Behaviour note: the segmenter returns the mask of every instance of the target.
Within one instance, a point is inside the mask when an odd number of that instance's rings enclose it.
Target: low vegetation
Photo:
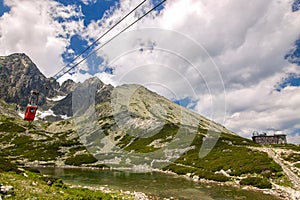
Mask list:
[[[98,161],[96,158],[89,154],[78,154],[80,155],[72,156],[66,159],[65,163],[66,165],[81,166],[85,164],[90,164],[94,163]]]
[[[81,199],[94,200],[125,199],[134,199],[129,195],[125,195],[120,193],[116,191],[108,194],[98,190],[93,190],[81,188],[73,188],[65,184],[61,179],[57,179],[52,177],[45,177],[38,173],[29,171],[20,170],[14,171],[8,170],[0,172],[0,184],[7,186],[13,186],[13,192],[8,195],[4,196],[5,199],[59,199]]]
[[[287,155],[284,155],[283,153],[282,158],[285,160],[291,162],[295,162],[300,161],[300,153],[291,153]]]
[[[256,179],[252,178],[242,179],[241,184],[251,185],[262,188],[268,188],[270,184],[269,179],[273,180],[282,179],[282,168],[272,160],[266,153],[253,150],[247,147],[252,146],[260,146],[249,140],[235,135],[215,133],[211,133],[211,136],[217,136],[218,140],[213,149],[203,158],[199,158],[199,152],[202,145],[203,141],[207,136],[207,130],[203,129],[199,129],[191,145],[191,148],[173,163],[165,167],[164,170],[169,170],[179,174],[185,174],[189,173],[200,178],[222,182],[230,181],[239,176],[246,177],[254,177],[260,175]],[[58,161],[61,164],[77,166],[97,166],[97,159],[90,155],[85,146],[81,144],[77,135],[73,130],[58,129],[55,133],[47,131],[49,127],[54,125],[47,123],[30,123],[16,118],[0,115],[0,142],[1,146],[0,157],[0,169],[4,169],[4,171],[16,171],[17,167],[25,163],[35,163],[46,165],[56,165]],[[158,133],[154,134],[148,133],[150,137],[134,137],[135,133],[129,132],[117,138],[120,147],[129,152],[132,151],[142,153],[152,152],[157,150],[161,147],[150,144],[154,141],[160,140],[161,144],[171,142],[178,132],[178,126],[173,124],[166,124]],[[57,122],[57,128],[71,123],[64,120],[63,122]],[[298,155],[292,155],[288,159],[299,159]],[[220,173],[221,170],[226,171],[227,174]],[[105,165],[98,165],[102,167]]]
[[[153,136],[139,138],[133,137],[133,133],[126,134],[122,139],[119,145],[121,147],[126,146],[125,150],[129,152],[133,150],[134,151],[140,153],[146,153],[155,151],[159,148],[155,148],[154,146],[150,146],[150,144],[154,141],[161,138],[161,142],[164,143],[170,142],[173,138],[175,134],[176,135],[179,128],[178,126],[171,124],[165,124],[163,128],[156,133],[156,129],[152,131],[157,134],[151,134],[151,132],[147,132],[148,135],[152,135]]]
[[[20,163],[25,163],[36,162],[46,164],[44,162],[54,164],[59,160],[69,158],[68,163],[74,165],[78,166],[82,164],[86,164],[93,163],[96,159],[87,153],[86,147],[81,144],[77,135],[73,130],[65,130],[61,132],[48,132],[46,128],[49,126],[49,123],[31,123],[15,118],[3,116],[0,116],[0,138],[1,150],[0,155],[4,158],[12,160],[16,160]],[[86,154],[77,159],[81,161],[74,162],[74,156],[79,150]],[[71,123],[69,122],[58,122],[58,126]]]
[[[134,198],[130,195],[121,194],[121,193],[117,191],[111,192],[108,194],[103,192],[99,190],[93,190],[81,188],[74,188],[67,185],[60,179],[44,176],[41,175],[38,170],[29,168],[24,168],[23,170],[22,165],[15,162],[17,160],[12,157],[8,156],[6,151],[0,151],[0,184],[6,186],[13,186],[13,192],[8,194],[9,195],[1,196],[5,199],[73,199],[81,199],[96,200],[103,199],[101,200],[116,199],[132,199]],[[13,141],[15,145],[20,145],[24,142],[28,141],[30,137],[23,136]],[[77,159],[82,159],[81,162],[84,163],[83,161],[90,162],[92,157],[89,155],[83,157],[78,155],[71,158]],[[19,147],[17,147],[15,152],[11,153],[14,154],[19,152],[21,157],[21,150],[24,150],[23,148],[19,149]]]
[[[267,178],[253,177],[248,177],[246,178],[241,180],[240,183],[242,185],[249,185],[262,189],[272,188],[272,186],[268,179]]]
[[[271,147],[284,149],[289,150],[300,151],[300,145],[290,144],[273,144],[275,145],[270,145]]]
[[[258,146],[251,141],[234,135],[222,134],[219,137],[218,141],[212,150],[203,158],[199,159],[199,151],[203,141],[204,135],[198,134],[195,138],[192,144],[196,147],[190,150],[178,159],[177,159],[175,163],[163,168],[166,170],[170,170],[179,174],[191,173],[205,179],[220,181],[227,181],[231,179],[223,174],[218,173],[220,170],[227,171],[229,176],[234,177],[246,175],[251,175],[260,174],[265,177],[260,181],[258,177],[256,182],[264,182],[263,186],[258,187],[264,187],[271,184],[267,178],[278,178],[282,169],[279,165],[274,162],[266,153],[249,149],[247,146]],[[243,184],[248,183],[243,180]]]

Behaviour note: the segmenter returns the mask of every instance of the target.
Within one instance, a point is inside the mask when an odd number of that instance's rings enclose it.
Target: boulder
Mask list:
[[[0,188],[0,194],[7,195],[15,193],[14,192],[14,187],[12,186],[7,186],[1,185]]]

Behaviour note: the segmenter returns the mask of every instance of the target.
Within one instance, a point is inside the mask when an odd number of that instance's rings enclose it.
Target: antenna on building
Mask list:
[[[253,131],[253,136],[258,136],[259,135],[258,131]]]

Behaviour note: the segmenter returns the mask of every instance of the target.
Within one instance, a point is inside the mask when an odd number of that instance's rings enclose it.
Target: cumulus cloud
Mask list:
[[[300,117],[296,114],[299,112],[300,104],[300,88],[291,86],[283,88],[280,92],[271,87],[281,80],[281,74],[278,74],[261,82],[254,86],[246,88],[242,88],[237,90],[227,91],[226,95],[227,99],[228,113],[229,115],[225,123],[226,127],[230,127],[244,136],[249,137],[254,130],[266,130],[270,129],[275,130],[280,130],[288,134],[292,133],[299,125]]]
[[[292,12],[290,1],[265,1],[255,0],[247,3],[236,0],[220,1],[175,0],[168,1],[161,13],[155,13],[136,25],[134,29],[141,30],[131,34],[128,32],[107,47],[98,53],[114,68],[114,81],[119,84],[129,82],[147,85],[161,94],[170,98],[183,98],[187,96],[198,99],[196,111],[222,123],[244,136],[250,137],[252,130],[273,128],[291,131],[294,127],[298,126],[298,104],[297,87],[288,87],[279,92],[274,87],[295,68],[287,62],[284,57],[299,36],[300,16],[298,12]],[[122,11],[130,8],[128,1],[120,1],[121,8],[112,9],[106,17],[89,26],[89,34],[99,27],[108,27],[111,22],[120,18]],[[140,31],[145,28],[152,28],[148,31]],[[226,103],[223,93],[226,88]],[[137,1],[130,1],[131,5],[137,3]],[[296,99],[292,104],[291,99]]]
[[[85,5],[92,4],[96,2],[98,0],[81,0]]]
[[[298,134],[296,135],[288,135],[287,140],[288,143],[300,144],[300,135]]]
[[[219,122],[224,124],[229,128],[246,137],[250,136],[253,130],[273,128],[289,133],[299,128],[299,88],[290,86],[278,91],[274,90],[276,86],[291,73],[300,74],[296,66],[288,63],[284,58],[299,37],[300,16],[298,12],[292,12],[292,1],[267,1],[255,0],[246,2],[238,0],[217,1],[205,0],[173,0],[167,2],[161,11],[155,11],[132,27],[125,33],[96,53],[105,60],[101,66],[95,66],[102,70],[108,65],[113,69],[113,75],[102,72],[96,75],[109,84],[118,85],[124,83],[137,83],[142,84],[171,99],[181,99],[188,97],[196,101],[195,111]],[[20,3],[16,0],[5,0],[6,4],[10,6],[11,10],[0,18],[0,54],[6,54],[16,51],[26,52],[36,63],[43,72],[49,75],[62,64],[61,54],[67,50],[71,35],[77,34],[91,43],[133,8],[141,2],[137,0],[120,0],[118,4],[106,12],[102,19],[93,21],[85,28],[83,24],[83,16],[80,8],[73,5],[65,6],[53,1],[25,0]],[[101,45],[152,7],[153,3],[149,1],[140,9],[131,15],[100,41]],[[88,74],[80,75],[64,76],[80,80],[92,76]],[[79,68],[88,69],[88,63],[84,62]],[[86,4],[93,3],[93,0],[81,0]],[[297,134],[289,137],[295,137],[294,141],[298,141]]]
[[[16,0],[5,0],[4,3],[11,8],[9,13],[5,13],[0,19],[0,55],[6,55],[17,52],[24,52],[36,63],[39,68],[45,75],[50,76],[54,74],[63,64],[61,55],[64,51],[69,41],[69,36],[81,30],[82,22],[69,20],[73,17],[80,17],[80,12],[73,6],[64,6],[56,2],[48,0],[43,1],[37,0],[22,0],[21,2]],[[57,21],[58,18],[66,19],[60,23]]]

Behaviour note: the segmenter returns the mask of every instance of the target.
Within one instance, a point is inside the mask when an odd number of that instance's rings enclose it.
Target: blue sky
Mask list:
[[[110,0],[94,1],[87,3],[81,1],[55,0],[58,2],[66,6],[70,5],[76,5],[81,12],[82,12],[83,16],[79,18],[77,17],[72,17],[71,20],[76,21],[82,20],[85,27],[89,26],[93,22],[95,22],[103,18],[105,13],[113,9],[118,9],[120,5],[119,0]],[[70,43],[67,48],[74,50],[74,54],[70,54],[66,51],[62,56],[65,63],[68,63],[72,61],[74,57],[78,55],[86,49],[91,42],[94,42],[94,38],[89,38],[89,42],[87,38],[83,38],[80,34],[75,34],[70,37]],[[112,68],[107,67],[102,70],[98,70],[94,67],[96,62],[99,66],[102,63],[103,59],[99,57],[93,56],[93,61],[87,61],[88,65],[91,66],[89,70],[89,74],[93,75],[104,70],[107,72],[112,73]],[[95,47],[94,46],[83,55],[84,57],[94,50]],[[159,11],[163,10],[164,7],[163,4],[155,10]],[[161,2],[158,0],[153,0],[152,3],[156,5]],[[59,17],[58,21],[62,23],[65,19]],[[90,62],[93,65],[89,65]],[[85,69],[84,72],[88,72]]]
[[[95,21],[101,19],[106,10],[109,10],[112,6],[117,5],[119,1],[113,0],[108,0],[91,2],[87,4],[81,1],[67,0],[57,0],[57,2],[61,3],[66,6],[72,4],[76,5],[79,7],[81,7],[81,10],[84,16],[84,25],[86,26],[90,24],[93,20]]]
[[[300,21],[299,12],[300,0],[278,2],[255,0],[251,3],[247,3],[231,0],[225,2],[214,0],[171,0],[162,6],[134,26],[115,41],[91,56],[83,63],[78,66],[78,72],[63,77],[60,81],[70,78],[80,81],[92,76],[98,76],[108,84],[119,85],[125,83],[136,83],[144,85],[179,104],[195,111],[223,124],[228,128],[246,137],[250,137],[253,130],[281,130],[290,135],[290,141],[300,143],[300,102]],[[42,0],[0,0],[0,55],[8,55],[15,52],[24,52],[32,59],[43,73],[49,77],[53,75],[81,52],[123,16],[142,1],[135,0]],[[150,0],[97,44],[99,46],[159,1]]]
[[[10,10],[8,6],[5,6],[3,0],[1,0],[0,12],[0,16],[2,16],[5,12],[9,12],[9,10]]]

